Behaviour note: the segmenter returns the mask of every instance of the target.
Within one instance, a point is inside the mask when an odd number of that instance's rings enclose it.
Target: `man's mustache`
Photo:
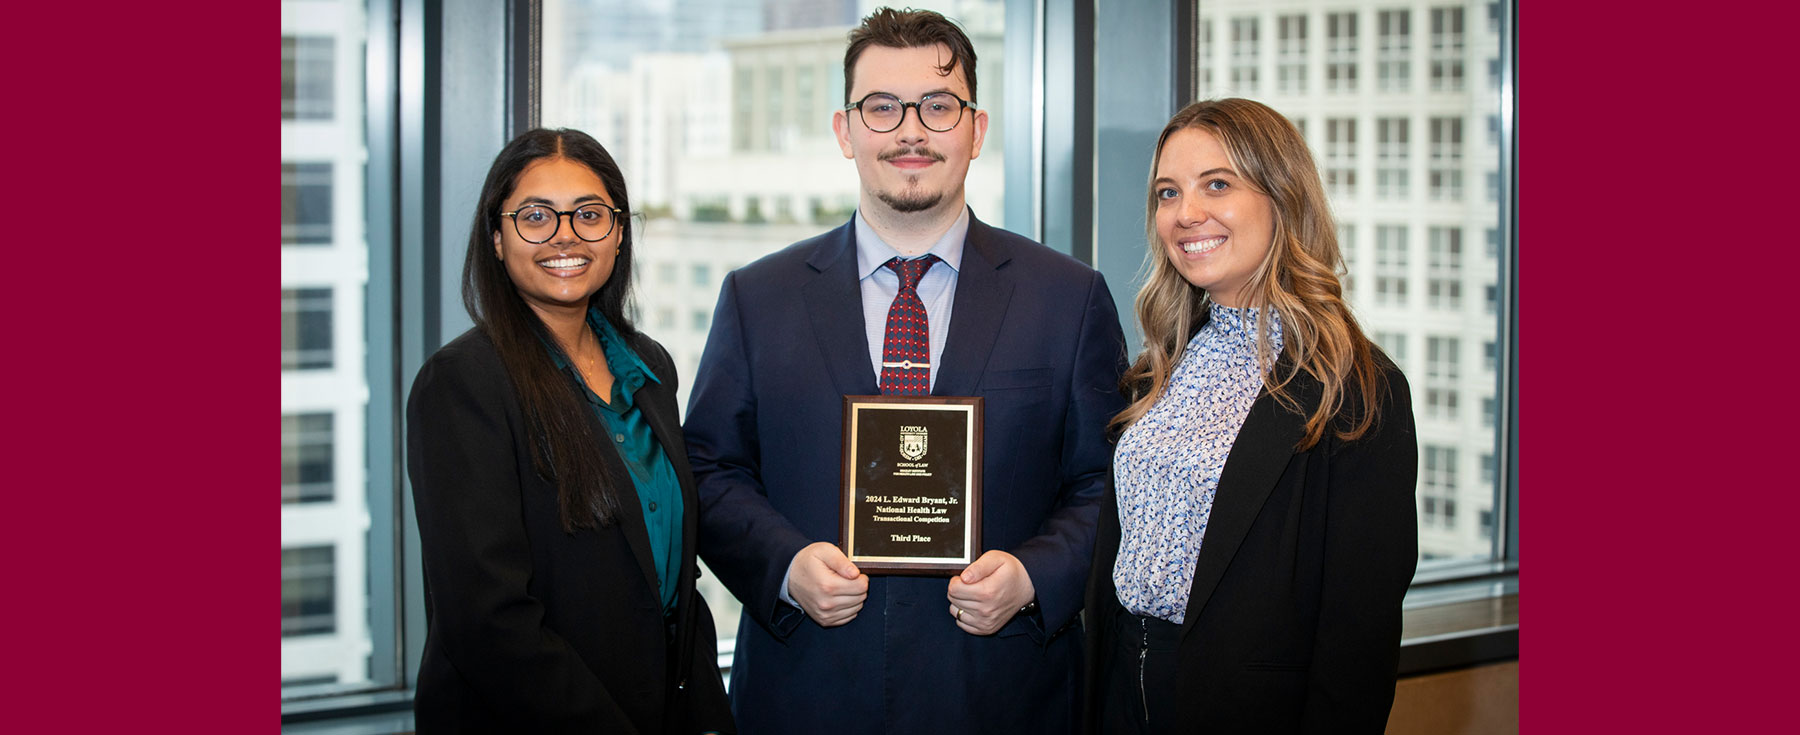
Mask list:
[[[890,161],[902,157],[916,156],[929,158],[936,162],[943,162],[945,159],[943,155],[928,148],[914,146],[899,148],[882,153],[878,159],[882,161]]]

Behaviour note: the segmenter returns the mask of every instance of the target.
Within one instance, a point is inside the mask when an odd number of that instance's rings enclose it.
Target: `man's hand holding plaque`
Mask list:
[[[989,550],[960,574],[950,579],[948,590],[951,613],[961,630],[976,635],[991,635],[999,630],[1037,595],[1024,565],[1012,554],[999,550]]]
[[[828,542],[816,542],[805,547],[796,554],[788,569],[788,592],[804,613],[822,627],[836,627],[854,619],[867,599],[868,579],[835,545]]]

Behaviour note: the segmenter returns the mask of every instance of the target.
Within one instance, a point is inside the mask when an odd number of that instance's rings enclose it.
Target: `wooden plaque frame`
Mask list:
[[[980,555],[983,401],[981,397],[917,396],[844,396],[843,401],[843,434],[840,497],[840,548],[864,573],[951,576],[963,570]]]

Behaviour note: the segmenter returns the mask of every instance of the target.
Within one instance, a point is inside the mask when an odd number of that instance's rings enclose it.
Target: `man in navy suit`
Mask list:
[[[850,223],[746,265],[725,278],[684,426],[701,502],[699,554],[744,605],[731,679],[732,708],[742,733],[1071,733],[1080,703],[1081,601],[1110,460],[1105,424],[1124,406],[1117,386],[1126,358],[1119,321],[1104,279],[1091,268],[1030,240],[982,224],[965,205],[964,179],[984,140],[989,114],[976,106],[975,53],[964,32],[936,12],[880,9],[853,32],[845,60],[846,106],[832,117],[842,153],[855,161],[861,184],[859,208]],[[985,398],[981,556],[955,577],[866,576],[838,549],[842,396],[880,393],[887,391]],[[929,356],[924,367],[883,354],[890,313],[907,299],[924,308]]]

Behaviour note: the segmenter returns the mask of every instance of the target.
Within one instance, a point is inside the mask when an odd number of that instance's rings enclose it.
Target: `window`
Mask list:
[[[1510,379],[1505,370],[1463,369],[1462,361],[1483,361],[1487,342],[1506,345],[1497,328],[1508,318],[1499,289],[1511,264],[1500,224],[1513,207],[1499,175],[1512,164],[1500,155],[1510,131],[1503,128],[1511,102],[1501,96],[1493,70],[1505,71],[1499,52],[1510,47],[1499,35],[1505,4],[1369,2],[1360,4],[1323,0],[1195,0],[1193,7],[1198,33],[1219,22],[1222,36],[1198,41],[1210,53],[1196,64],[1229,64],[1238,51],[1228,25],[1237,19],[1261,18],[1276,38],[1270,70],[1276,84],[1263,87],[1262,100],[1287,117],[1312,123],[1309,140],[1336,220],[1344,263],[1344,293],[1363,329],[1408,373],[1420,445],[1455,450],[1454,459],[1439,455],[1447,474],[1456,462],[1469,462],[1454,482],[1435,485],[1455,491],[1429,500],[1437,519],[1457,518],[1420,535],[1423,568],[1494,558],[1496,530],[1481,530],[1471,512],[1494,508],[1495,488],[1491,482],[1474,482],[1477,456],[1496,453],[1497,419],[1508,407],[1496,404],[1497,387]],[[1226,96],[1224,91],[1202,87],[1198,98]],[[1469,258],[1470,236],[1485,257]],[[1109,278],[1130,279],[1135,272],[1107,273]],[[1358,85],[1366,64],[1370,84]],[[1481,136],[1483,145],[1470,145],[1470,135]],[[1306,74],[1291,68],[1305,59]]]
[[[1431,40],[1430,51],[1431,91],[1461,91],[1463,87],[1464,66],[1463,7],[1441,7],[1431,9]]]
[[[1373,333],[1372,338],[1387,356],[1392,360],[1404,371],[1406,367],[1407,342],[1405,333],[1394,331],[1378,331]]]
[[[703,309],[695,309],[691,311],[691,331],[702,339],[703,341],[710,327],[710,319],[711,313]]]
[[[674,286],[677,280],[678,264],[673,262],[663,262],[657,264],[658,284],[665,286]]]
[[[1453,421],[1457,418],[1458,396],[1458,391],[1453,388],[1427,387],[1426,391],[1425,416],[1431,419],[1441,421]]]
[[[1426,528],[1453,529],[1455,525],[1457,506],[1457,449],[1450,447],[1427,445],[1422,447],[1422,468],[1420,481],[1421,525]]]
[[[282,502],[286,504],[328,502],[333,497],[334,453],[333,413],[306,413],[282,416]]]
[[[1249,97],[1257,94],[1260,53],[1257,17],[1235,18],[1231,21],[1232,32],[1231,58],[1232,62],[1232,86],[1234,94]]]
[[[359,2],[326,3],[283,0],[281,13],[282,113],[280,124],[281,468],[282,629],[280,663],[283,699],[404,686],[394,632],[371,621],[396,619],[403,594],[394,583],[400,519],[391,431],[398,431],[398,413],[370,407],[401,406],[404,400],[394,354],[400,341],[397,324],[366,317],[399,312],[389,285],[396,281],[392,247],[371,247],[370,238],[389,238],[396,230],[391,210],[372,211],[365,191],[392,191],[395,181],[385,169],[393,159],[369,143],[396,137],[365,112],[365,78],[390,65],[366,38],[392,31],[393,22]],[[373,420],[388,428],[371,437]]]
[[[1325,148],[1325,184],[1331,197],[1341,199],[1355,198],[1357,162],[1356,157],[1356,119],[1347,117],[1326,119],[1327,137]]]
[[[1377,235],[1375,273],[1375,300],[1378,305],[1404,307],[1406,303],[1408,277],[1407,230],[1406,226],[1380,225],[1376,227]]]
[[[1498,352],[1496,342],[1492,340],[1488,340],[1483,343],[1484,361],[1484,368],[1489,373],[1496,373]]]
[[[812,66],[799,66],[794,71],[794,98],[796,102],[793,119],[786,123],[791,127],[805,126],[806,122],[830,117],[830,111],[821,111],[815,101],[817,97],[815,85],[816,68]]]
[[[1277,53],[1278,75],[1278,90],[1284,94],[1303,94],[1307,92],[1307,15],[1283,15],[1278,18],[1278,44]]]
[[[1462,199],[1462,145],[1463,119],[1459,117],[1432,117],[1430,121],[1430,196],[1435,201],[1458,201]]]
[[[336,629],[334,548],[330,546],[312,546],[282,550],[282,638],[331,633]]]
[[[1428,281],[1427,285],[1428,303],[1432,309],[1454,311],[1460,311],[1462,307],[1461,229],[1454,227],[1434,227],[1428,228]]]
[[[334,70],[335,40],[331,37],[282,35],[282,120],[330,121],[334,114]]]
[[[1394,200],[1408,198],[1409,139],[1408,134],[1409,119],[1402,117],[1384,117],[1377,119],[1377,178],[1376,195],[1378,199]]]
[[[699,263],[691,265],[692,280],[691,285],[700,288],[704,288],[712,286],[711,265],[707,263]]]
[[[1357,16],[1354,12],[1336,12],[1327,14],[1326,83],[1327,92],[1354,93],[1357,89]]]
[[[333,364],[332,335],[332,289],[327,288],[282,289],[282,370],[290,370],[331,368]]]
[[[1426,409],[1426,418],[1448,422],[1458,418],[1459,379],[1459,339],[1455,337],[1427,336],[1427,367],[1425,379]]]
[[[281,166],[281,225],[282,245],[308,245],[329,244],[332,239],[332,164],[328,162],[320,163],[295,163],[283,162]]]
[[[1459,350],[1459,339],[1455,337],[1432,336],[1427,338],[1427,377],[1431,380],[1454,381],[1458,378]]]
[[[784,85],[784,67],[771,67],[765,69],[767,76],[766,87],[762,96],[767,106],[767,117],[765,122],[768,138],[765,144],[767,149],[777,151],[783,150],[786,130],[788,126],[786,115],[790,96]]]
[[[1410,12],[1402,9],[1380,11],[1377,16],[1377,63],[1378,89],[1385,91],[1405,91],[1409,88],[1411,47],[1409,26]]]
[[[1197,85],[1202,95],[1210,95],[1215,90],[1213,72],[1214,64],[1212,55],[1214,51],[1213,36],[1213,22],[1209,19],[1202,19],[1199,24],[1196,53],[1198,61],[1197,70]]]
[[[734,118],[731,126],[735,150],[746,151],[755,149],[753,143],[755,136],[754,101],[757,97],[751,69],[739,67],[734,69],[734,81],[732,98]]]
[[[1491,499],[1479,504],[1478,517],[1478,531],[1481,536],[1491,538],[1494,532],[1494,513]],[[1480,487],[1495,487],[1497,479],[1494,455],[1490,453],[1483,453],[1480,457]]]

